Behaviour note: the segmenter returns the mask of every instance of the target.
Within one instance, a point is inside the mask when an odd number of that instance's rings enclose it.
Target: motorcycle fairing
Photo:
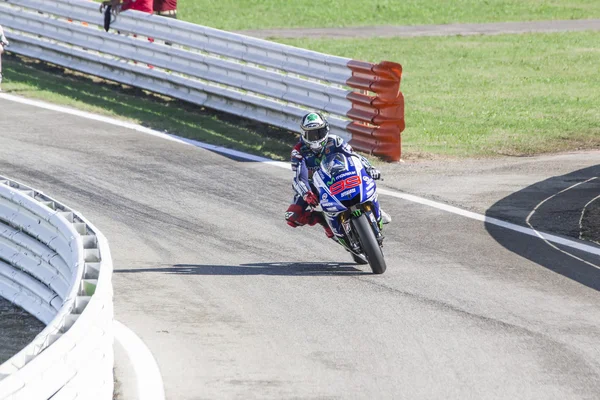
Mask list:
[[[354,204],[372,203],[376,219],[378,220],[380,215],[375,182],[368,174],[364,168],[361,161],[355,156],[347,156],[342,153],[333,153],[325,157],[320,164],[320,168],[313,176],[313,182],[318,191],[320,204],[324,215],[336,236],[345,237],[345,232],[339,221],[338,215],[348,210],[344,202],[350,202]]]

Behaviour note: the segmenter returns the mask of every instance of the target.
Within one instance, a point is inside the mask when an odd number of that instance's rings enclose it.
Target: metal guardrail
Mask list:
[[[404,102],[400,91],[401,67],[393,63],[371,64],[297,48],[167,18],[131,11],[121,13],[107,34],[102,28],[103,21],[98,3],[80,0],[4,0],[0,5],[0,22],[5,28],[12,43],[12,52],[157,93],[290,130],[297,131],[300,117],[309,110],[320,109],[328,115],[333,133],[346,138],[357,149],[393,160],[400,159],[400,135],[404,127]]]
[[[72,210],[40,192],[10,179],[0,176],[0,295],[34,315],[47,326],[34,340],[18,353],[0,366],[0,399],[22,400],[53,399],[113,399],[113,342],[112,263],[108,244],[104,236],[84,218]]]

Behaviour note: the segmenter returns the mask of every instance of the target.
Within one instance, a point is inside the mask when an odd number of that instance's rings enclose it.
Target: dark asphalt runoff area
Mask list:
[[[44,328],[44,324],[33,317],[20,307],[14,305],[4,298],[0,297],[0,364],[1,364],[17,353],[28,343],[32,341],[39,332]]]
[[[394,220],[386,227],[385,254],[389,270],[379,277],[352,263],[348,253],[327,239],[320,227],[291,229],[282,218],[292,196],[290,171],[254,162],[235,161],[219,154],[99,122],[6,101],[0,98],[0,173],[29,184],[80,211],[108,237],[114,261],[114,293],[116,318],[137,333],[151,349],[161,369],[168,399],[392,398],[397,399],[597,399],[600,395],[600,299],[598,287],[600,257],[579,252],[574,259],[541,240],[413,202],[382,195],[379,200]],[[524,225],[525,219],[540,202],[573,184],[599,174],[599,152],[586,152],[545,157],[492,160],[440,161],[383,165],[383,188],[405,192]],[[582,184],[546,202],[529,221],[548,231],[562,225],[560,208],[581,208],[582,202],[573,190],[588,198],[598,193],[599,184]],[[128,371],[117,366],[117,378],[127,381]],[[571,215],[561,236],[571,234]]]

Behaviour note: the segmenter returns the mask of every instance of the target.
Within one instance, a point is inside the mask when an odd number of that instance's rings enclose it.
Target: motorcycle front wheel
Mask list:
[[[370,266],[374,274],[381,274],[385,272],[386,268],[386,263],[381,249],[378,243],[367,216],[366,214],[362,214],[361,216],[352,220],[354,228],[358,236],[362,248],[367,257]]]

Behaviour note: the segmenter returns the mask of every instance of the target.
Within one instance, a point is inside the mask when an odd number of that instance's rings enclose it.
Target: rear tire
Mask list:
[[[367,216],[366,214],[362,214],[361,216],[352,220],[353,225],[358,235],[361,246],[367,257],[370,266],[374,274],[383,274],[386,270],[386,263],[381,249],[378,243]]]

